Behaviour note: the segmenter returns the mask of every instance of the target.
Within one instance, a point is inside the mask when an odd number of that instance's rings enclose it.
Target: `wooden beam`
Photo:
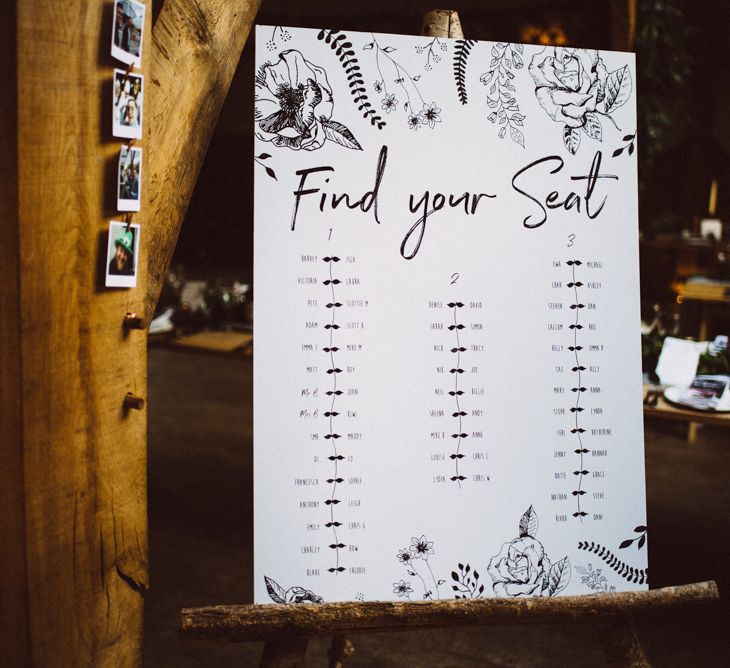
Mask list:
[[[0,42],[6,46],[4,56],[0,61],[0,76],[4,93],[0,98],[0,125],[6,130],[0,134],[0,237],[2,241],[2,260],[0,264],[0,435],[0,567],[0,652],[6,664],[22,668],[29,665],[28,607],[24,584],[26,579],[24,544],[25,526],[22,440],[22,423],[20,337],[18,188],[18,162],[17,139],[14,130],[18,127],[17,104],[18,87],[17,76],[16,27],[17,16],[15,3],[11,3],[0,23]]]
[[[78,0],[37,0],[4,6],[2,27],[4,86],[0,112],[4,130],[0,143],[0,216],[3,253],[0,272],[1,337],[0,398],[0,491],[2,503],[2,566],[0,570],[2,657],[4,666],[134,666],[140,664],[143,594],[147,584],[146,452],[146,412],[125,412],[121,406],[127,391],[143,396],[146,391],[146,343],[144,333],[123,330],[124,314],[143,310],[146,278],[145,212],[134,217],[143,226],[137,289],[104,289],[108,220],[115,216],[116,167],[121,141],[111,138],[112,72],[116,64],[110,55],[113,3]],[[144,57],[142,69],[149,75],[149,58]],[[148,20],[145,43],[151,43]]]
[[[149,88],[152,113],[151,146],[147,186],[149,195],[148,206],[150,224],[147,239],[149,257],[146,314],[151,317],[160,294],[184,217],[215,126],[243,48],[259,7],[261,0],[166,0],[154,27],[152,45],[152,75]]]
[[[610,621],[630,616],[684,613],[719,601],[717,585],[713,581],[647,591],[550,598],[442,600],[438,601],[339,603],[312,605],[236,605],[181,609],[181,632],[189,637],[235,641],[258,640],[276,640],[285,637],[312,637],[394,630],[472,625],[535,624],[577,623]]]

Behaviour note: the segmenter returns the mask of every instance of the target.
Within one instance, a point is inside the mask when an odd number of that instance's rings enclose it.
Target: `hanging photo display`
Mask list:
[[[111,49],[111,55],[122,62],[137,67],[141,65],[143,35],[146,8],[143,3],[132,0],[116,0],[114,6]]]
[[[140,211],[140,196],[142,173],[142,149],[128,145],[121,147],[118,167],[117,210],[122,211]]]
[[[137,139],[142,139],[143,93],[144,77],[140,74],[115,69],[114,74],[112,116],[112,124],[113,136],[122,138]]]
[[[648,588],[639,313],[635,71],[632,53],[325,30],[258,26],[256,36],[255,121],[255,353],[254,384],[255,602],[308,603],[347,600],[426,600],[485,597],[543,597]]]
[[[137,281],[137,259],[139,255],[139,247],[140,225],[117,221],[110,221],[107,248],[107,268],[105,286],[110,287],[136,287]]]

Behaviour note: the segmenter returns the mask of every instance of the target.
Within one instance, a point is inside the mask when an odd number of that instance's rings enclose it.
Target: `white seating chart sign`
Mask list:
[[[292,603],[351,600],[428,600],[471,597],[540,597],[648,588],[639,315],[635,70],[632,53],[325,30],[258,26],[256,35],[255,182],[255,345],[254,354],[255,602]]]

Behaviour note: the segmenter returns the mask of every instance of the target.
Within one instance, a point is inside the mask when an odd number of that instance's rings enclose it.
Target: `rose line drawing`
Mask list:
[[[347,148],[358,150],[362,148],[350,130],[344,125],[332,119],[334,105],[333,94],[324,69],[310,62],[297,50],[289,50],[280,53],[278,62],[265,64],[257,72],[255,84],[255,114],[256,136],[263,141],[272,142],[274,146],[307,151],[320,149],[328,139]]]
[[[538,528],[538,519],[534,509],[531,505],[522,516],[519,525],[519,537],[503,545],[501,551],[490,560],[487,571],[493,582],[493,591],[496,597],[533,597],[554,596],[568,585],[571,575],[571,568],[567,556],[552,565],[541,542],[534,538]]]
[[[560,47],[548,47],[533,56],[528,69],[535,83],[535,95],[540,105],[553,120],[563,124],[563,138],[567,151],[575,155],[581,143],[581,131],[589,137],[600,142],[604,138],[601,117],[607,118],[618,128],[611,114],[628,100],[632,91],[632,81],[628,64],[612,72],[608,71],[598,51]]]

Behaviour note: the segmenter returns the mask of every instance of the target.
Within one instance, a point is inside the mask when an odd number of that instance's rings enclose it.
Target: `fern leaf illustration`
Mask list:
[[[590,545],[586,542],[579,541],[578,545],[578,549],[596,553],[602,560],[620,576],[630,582],[638,584],[644,584],[648,582],[648,569],[642,569],[631,567],[614,555],[611,551],[604,547],[591,542]]]
[[[367,97],[365,83],[362,77],[360,65],[350,42],[345,34],[337,30],[320,30],[317,36],[318,40],[324,40],[335,53],[345,71],[348,84],[354,102],[364,118],[370,120],[371,124],[381,130],[385,127],[386,123],[375,111]]]
[[[467,103],[466,78],[466,66],[468,57],[472,47],[476,44],[476,40],[457,40],[454,49],[454,59],[453,63],[454,73],[459,100],[463,106]]]

